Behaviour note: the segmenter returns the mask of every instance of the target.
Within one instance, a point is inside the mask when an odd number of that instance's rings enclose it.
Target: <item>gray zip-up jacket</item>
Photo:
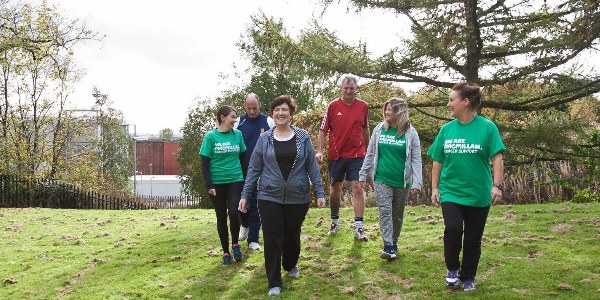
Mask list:
[[[415,128],[411,125],[405,134],[406,136],[406,155],[404,175],[405,187],[411,184],[411,187],[421,190],[422,186],[422,163],[420,142],[418,134]],[[369,176],[372,180],[376,171],[378,163],[378,142],[384,122],[381,122],[373,129],[366,155],[361,169],[359,173],[359,181],[366,181]]]
[[[241,197],[242,198],[248,199],[251,193],[256,190],[258,180],[258,188],[257,199],[271,201],[284,204],[302,204],[310,202],[310,196],[309,194],[311,182],[314,187],[316,198],[324,198],[324,191],[322,185],[322,180],[316,159],[313,145],[307,131],[303,129],[292,127],[296,136],[296,144],[297,154],[287,181],[285,181],[278,165],[273,144],[273,128],[261,134],[258,140],[255,148],[251,156],[247,175]]]

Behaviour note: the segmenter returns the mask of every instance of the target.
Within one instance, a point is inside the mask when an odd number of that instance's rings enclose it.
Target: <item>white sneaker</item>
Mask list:
[[[279,296],[281,292],[281,287],[273,287],[272,289],[271,287],[268,293],[268,296]]]
[[[243,241],[247,239],[249,231],[249,228],[246,228],[242,226],[240,229],[239,234],[238,241]]]
[[[296,278],[300,276],[300,274],[299,270],[297,266],[295,266],[295,267],[288,271],[288,276],[294,278]]]
[[[249,248],[252,250],[257,251],[261,249],[261,246],[256,242],[253,242],[249,243]]]
[[[354,235],[355,239],[366,242],[368,239],[367,235],[364,233],[364,229],[362,228],[357,228]]]
[[[336,234],[339,230],[339,225],[335,223],[331,223],[330,230],[328,233],[328,235],[332,235]]]

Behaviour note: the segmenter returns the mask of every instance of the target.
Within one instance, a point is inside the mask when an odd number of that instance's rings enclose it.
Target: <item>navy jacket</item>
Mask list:
[[[255,118],[249,118],[246,113],[239,117],[234,127],[242,132],[243,139],[247,149],[246,154],[246,160],[249,161],[258,139],[261,134],[267,131],[274,126],[274,121],[269,117],[262,113],[261,113]]]

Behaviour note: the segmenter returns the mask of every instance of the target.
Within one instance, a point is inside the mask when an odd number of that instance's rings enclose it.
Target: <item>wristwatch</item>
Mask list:
[[[505,187],[504,183],[494,183],[493,186],[497,188],[502,191],[503,191]]]

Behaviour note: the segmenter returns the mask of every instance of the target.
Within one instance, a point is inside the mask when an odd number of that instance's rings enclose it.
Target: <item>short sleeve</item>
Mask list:
[[[444,149],[444,128],[442,128],[434,140],[432,144],[427,153],[434,161],[438,162],[443,164],[445,160]]]
[[[369,127],[368,116],[368,105],[365,103],[364,115],[363,128],[367,128]]]
[[[213,145],[214,143],[211,136],[210,132],[209,131],[204,137],[203,141],[200,148],[199,154],[207,157],[212,158],[213,149]]]
[[[237,138],[239,139],[240,147],[240,153],[245,152],[247,149],[244,141],[243,138],[241,131],[237,130],[236,135],[236,136],[240,136]]]
[[[506,151],[506,148],[502,140],[497,127],[494,123],[490,122],[489,146],[489,152],[488,154],[490,158],[494,157],[497,153]]]
[[[327,132],[331,129],[330,128],[329,116],[332,104],[330,103],[327,108],[327,111],[326,109],[320,128],[321,131]]]

